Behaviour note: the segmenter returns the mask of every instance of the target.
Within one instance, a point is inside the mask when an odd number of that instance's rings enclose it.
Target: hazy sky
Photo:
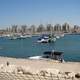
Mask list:
[[[65,22],[67,22],[71,24],[75,24],[80,25],[80,0],[0,0],[0,28],[3,27],[4,27],[14,24],[22,25],[23,24],[36,24],[36,25],[41,23],[45,24],[49,23],[54,24],[58,23],[63,24]]]

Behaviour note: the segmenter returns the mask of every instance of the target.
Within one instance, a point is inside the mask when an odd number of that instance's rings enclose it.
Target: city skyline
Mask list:
[[[80,0],[59,0],[61,1],[57,0],[0,0],[0,28],[4,28],[15,24],[20,25],[26,24],[27,25],[31,25],[33,24],[38,25],[42,23],[43,24],[47,24],[49,23],[54,24],[58,24],[56,23],[62,24],[66,22],[68,22],[70,24],[75,24],[80,25],[79,20],[80,22]]]

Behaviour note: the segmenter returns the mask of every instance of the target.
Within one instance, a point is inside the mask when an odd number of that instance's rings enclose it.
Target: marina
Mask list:
[[[0,0],[0,80],[80,80],[80,0]]]
[[[80,50],[80,43],[79,45],[80,39],[80,35],[66,35],[63,37],[61,37],[54,42],[48,43],[44,44],[46,43],[37,43],[37,41],[40,36],[33,36],[29,38],[24,39],[20,39],[10,40],[6,38],[2,38],[1,36],[0,41],[0,56],[8,57],[21,58],[26,58],[34,56],[42,56],[43,54],[43,52],[48,51],[54,50],[57,51],[55,50],[59,51],[64,52],[63,57],[64,55],[64,60],[67,61],[80,61],[80,52],[79,54]]]

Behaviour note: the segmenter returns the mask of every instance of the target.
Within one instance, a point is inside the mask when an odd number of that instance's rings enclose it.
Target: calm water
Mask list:
[[[40,43],[36,43],[37,39],[38,39],[38,37],[26,38],[28,39],[20,40],[11,40],[4,38],[0,38],[0,56],[17,57],[15,58],[27,58],[29,56],[37,56],[42,55],[44,51],[46,51],[54,49],[59,51],[63,51],[64,53],[64,60],[69,61],[79,61],[80,63],[80,35],[67,35],[64,37],[59,39],[54,43],[46,43],[48,44]]]

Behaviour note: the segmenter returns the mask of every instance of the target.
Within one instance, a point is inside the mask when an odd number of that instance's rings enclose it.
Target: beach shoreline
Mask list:
[[[15,58],[5,57],[0,57],[0,80],[14,80],[12,79],[17,80],[23,80],[23,78],[26,80],[34,80],[35,77],[35,80],[44,80],[46,77],[46,80],[51,80],[49,79],[54,80],[56,79],[57,80],[79,80],[80,78],[80,62],[62,62],[62,63],[58,61],[54,60],[50,60],[46,59],[48,60],[44,60],[40,59],[42,60],[25,59],[17,58],[19,59]]]
[[[28,66],[29,70],[36,71],[41,70],[46,68],[47,69],[54,69],[52,68],[56,69],[59,69],[60,71],[69,72],[77,72],[75,73],[80,72],[80,62],[65,62],[61,63],[57,61],[53,60],[39,60],[27,59],[17,58],[3,57],[0,56],[0,66],[2,64],[6,65],[6,64],[8,61],[10,65],[23,66],[25,66],[27,68]]]

